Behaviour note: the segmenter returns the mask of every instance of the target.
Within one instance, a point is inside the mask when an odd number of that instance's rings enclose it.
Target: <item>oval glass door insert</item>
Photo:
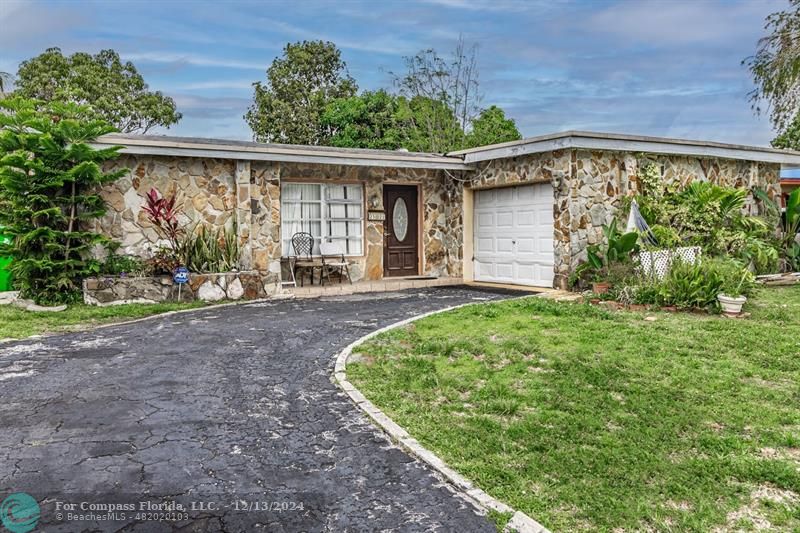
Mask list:
[[[408,213],[406,204],[403,198],[398,198],[394,205],[392,219],[392,223],[394,231],[394,235],[397,241],[400,242],[404,241],[406,237],[408,229]]]

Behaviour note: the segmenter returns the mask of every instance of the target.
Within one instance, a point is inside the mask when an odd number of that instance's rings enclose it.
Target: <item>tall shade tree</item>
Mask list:
[[[394,150],[400,148],[407,148],[414,126],[412,114],[407,100],[403,97],[390,94],[384,90],[366,91],[360,95],[335,100],[328,105],[322,118],[322,123],[331,133],[328,145],[339,147],[381,149]]]
[[[494,105],[482,111],[477,118],[472,121],[472,128],[465,138],[464,147],[469,148],[518,140],[523,137],[517,128],[514,120],[505,117],[505,112],[500,108]]]
[[[782,132],[771,141],[772,146],[776,148],[795,150],[800,150],[800,114],[794,116],[794,118]]]
[[[287,44],[283,51],[283,56],[274,60],[266,72],[266,83],[258,82],[254,83],[254,100],[244,117],[253,132],[254,139],[263,142],[274,142],[313,145],[327,144],[332,132],[330,126],[322,123],[322,117],[328,105],[336,99],[353,97],[357,90],[356,82],[348,73],[340,51],[333,43],[321,41],[304,41]]]
[[[442,57],[433,49],[424,50],[413,56],[405,58],[406,72],[402,74],[392,74],[394,83],[402,95],[424,107],[423,119],[418,122],[417,126],[425,130],[425,135],[431,139],[431,144],[440,152],[460,147],[473,119],[477,116],[480,110],[481,95],[479,89],[476,45],[468,47],[460,38],[455,49],[450,57]],[[452,119],[455,119],[458,132],[453,131]]]
[[[768,104],[772,125],[780,132],[784,132],[800,110],[800,0],[790,0],[789,9],[771,14],[766,19],[765,29],[769,34],[759,40],[755,54],[742,62],[749,68],[757,87],[748,95],[755,110],[760,114],[762,105]]]
[[[104,50],[94,55],[80,52],[65,57],[59,48],[50,48],[40,55],[21,63],[17,75],[14,94],[47,102],[57,101],[88,105],[97,118],[106,121],[123,133],[145,133],[157,126],[168,127],[181,119],[181,114],[177,112],[174,100],[158,91],[150,91],[143,78],[131,62],[122,62],[118,53],[113,50]]]

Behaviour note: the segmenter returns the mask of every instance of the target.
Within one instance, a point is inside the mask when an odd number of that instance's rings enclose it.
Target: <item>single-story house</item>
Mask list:
[[[242,247],[242,268],[259,272],[266,286],[277,291],[286,272],[285,258],[293,254],[290,241],[296,231],[310,232],[317,241],[336,241],[347,255],[354,281],[404,277],[427,276],[549,287],[565,287],[571,271],[586,257],[586,246],[602,240],[602,226],[618,215],[623,198],[638,190],[637,174],[645,160],[659,164],[663,180],[685,184],[698,179],[732,186],[764,189],[776,200],[781,197],[780,169],[800,166],[800,153],[769,148],[663,138],[571,131],[444,154],[269,144],[210,139],[157,136],[107,135],[95,141],[98,146],[123,145],[122,156],[109,166],[130,168],[128,175],[102,189],[110,210],[98,224],[103,232],[121,242],[123,253],[142,255],[159,240],[142,209],[145,194],[153,186],[166,195],[177,194],[183,201],[184,217],[216,227],[235,227]],[[752,200],[748,209],[759,209]]]

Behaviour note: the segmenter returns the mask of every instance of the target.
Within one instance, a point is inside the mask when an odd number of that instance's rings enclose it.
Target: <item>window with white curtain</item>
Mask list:
[[[291,237],[298,232],[308,232],[315,238],[314,253],[319,254],[319,243],[323,241],[338,243],[344,254],[351,255],[363,255],[363,191],[361,185],[355,184],[287,183],[283,183],[281,190],[281,226],[283,255],[288,256],[294,253],[291,243]]]

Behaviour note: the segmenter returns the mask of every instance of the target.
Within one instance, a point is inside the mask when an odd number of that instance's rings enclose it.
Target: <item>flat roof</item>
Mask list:
[[[150,135],[112,134],[99,137],[93,144],[99,146],[122,145],[124,153],[148,155],[203,157],[239,160],[256,160],[365,166],[471,170],[480,162],[564,149],[638,152],[745,160],[781,164],[785,170],[800,169],[800,152],[735,144],[659,137],[579,131],[567,131],[442,154],[386,150],[362,149],[268,143],[203,138]]]
[[[462,157],[417,152],[345,148],[267,143],[202,138],[147,135],[108,134],[98,138],[92,144],[99,147],[119,145],[123,146],[122,153],[150,155],[203,157],[239,160],[257,160],[308,163],[338,164],[347,165],[467,170],[476,168],[471,164],[465,163]]]
[[[783,164],[785,168],[800,168],[800,152],[764,147],[760,147],[705,141],[609,133],[570,130],[563,132],[527,138],[521,140],[450,152],[446,155],[463,157],[465,162],[472,163],[568,148],[598,150],[656,153],[705,157],[715,157]]]

